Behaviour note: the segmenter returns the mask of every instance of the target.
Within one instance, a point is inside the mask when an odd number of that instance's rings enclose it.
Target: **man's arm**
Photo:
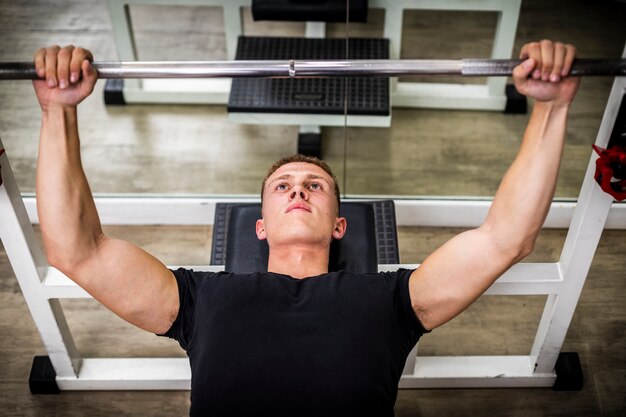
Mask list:
[[[572,46],[543,41],[526,45],[522,50],[521,59],[530,58],[514,70],[514,79],[518,91],[536,100],[519,152],[500,184],[484,224],[476,229],[465,232],[453,238],[429,256],[410,278],[410,291],[413,308],[425,328],[432,329],[450,320],[465,309],[493,284],[504,272],[531,252],[549,209],[554,194],[565,137],[568,110],[576,92],[579,80],[567,77],[576,51]]]
[[[39,75],[46,76],[46,81],[34,81],[34,87],[42,109],[42,121],[36,182],[37,205],[43,240],[49,262],[68,276],[104,305],[125,320],[143,329],[156,333],[163,333],[168,330],[176,316],[179,306],[177,285],[172,273],[159,261],[141,249],[127,242],[109,237],[103,233],[90,189],[82,167],[77,121],[77,105],[92,92],[97,76],[90,64],[91,52],[70,46],[65,48],[53,47],[36,51],[35,64]]]

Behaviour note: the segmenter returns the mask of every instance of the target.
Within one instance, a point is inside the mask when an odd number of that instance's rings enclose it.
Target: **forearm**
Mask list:
[[[96,248],[102,236],[101,226],[88,183],[83,170],[80,155],[80,144],[77,125],[76,107],[54,107],[43,110],[36,183],[37,205],[43,240],[49,260],[53,265],[65,269],[78,265]]]
[[[522,257],[531,250],[548,212],[555,191],[561,158],[564,145],[569,105],[549,102],[536,102],[518,154],[499,187],[484,225],[496,239],[502,248],[518,252]]]

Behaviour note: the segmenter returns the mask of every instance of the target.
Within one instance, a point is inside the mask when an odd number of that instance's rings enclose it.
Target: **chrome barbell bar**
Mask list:
[[[101,78],[108,79],[133,78],[275,78],[324,77],[388,77],[418,75],[502,76],[510,76],[515,68],[522,60],[501,59],[464,59],[462,60],[301,60],[207,61],[147,61],[125,62],[94,62],[93,65]],[[570,74],[576,76],[626,76],[626,59],[575,59]],[[0,80],[38,79],[33,62],[0,62]]]

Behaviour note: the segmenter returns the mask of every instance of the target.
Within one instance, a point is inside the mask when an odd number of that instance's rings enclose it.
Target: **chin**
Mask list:
[[[332,233],[326,234],[320,233],[319,228],[305,227],[293,225],[293,227],[289,227],[289,225],[285,225],[285,227],[273,233],[271,237],[268,235],[268,243],[277,244],[279,245],[284,244],[294,245],[299,244],[307,244],[316,245],[325,243],[328,244],[332,239]],[[281,236],[278,239],[277,236]]]

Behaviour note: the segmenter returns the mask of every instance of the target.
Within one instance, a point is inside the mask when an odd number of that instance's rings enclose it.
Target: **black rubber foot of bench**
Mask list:
[[[321,134],[317,133],[299,133],[298,138],[298,153],[302,155],[311,156],[321,159]]]
[[[506,85],[505,93],[507,98],[506,105],[504,111],[505,114],[527,114],[527,98],[516,90],[515,86],[511,84]]]
[[[124,79],[107,79],[104,90],[104,101],[106,105],[125,105],[126,103],[123,95]]]
[[[561,352],[558,357],[555,367],[557,378],[553,386],[553,390],[558,391],[580,391],[583,386],[583,375],[578,353],[574,352]]]
[[[29,386],[31,394],[59,394],[60,391],[56,382],[56,374],[54,369],[48,356],[35,356],[33,361],[29,378]]]

